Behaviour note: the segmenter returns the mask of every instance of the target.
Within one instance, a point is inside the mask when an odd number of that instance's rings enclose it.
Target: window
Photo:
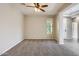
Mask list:
[[[52,19],[50,17],[47,21],[47,34],[52,34]]]

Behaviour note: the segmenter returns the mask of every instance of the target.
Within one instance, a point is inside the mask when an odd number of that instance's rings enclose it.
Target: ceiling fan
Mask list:
[[[37,9],[37,12],[39,10],[43,12],[44,12],[46,11],[42,8],[48,7],[48,5],[42,5],[38,3],[34,3],[33,2],[34,6],[27,6],[26,3],[21,3],[21,4],[26,6],[27,7],[31,7]]]

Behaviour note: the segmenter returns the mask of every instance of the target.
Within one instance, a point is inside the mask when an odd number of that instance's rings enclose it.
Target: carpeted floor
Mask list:
[[[55,41],[51,40],[25,40],[23,41],[8,51],[1,55],[4,56],[75,56],[78,54],[76,54],[72,51],[67,48],[66,46],[57,44]]]

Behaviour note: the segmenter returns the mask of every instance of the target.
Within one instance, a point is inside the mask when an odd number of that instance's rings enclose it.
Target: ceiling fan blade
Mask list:
[[[40,8],[37,9],[39,9],[44,12],[46,11]]]
[[[36,5],[38,4],[34,3],[35,6],[38,6]]]
[[[40,4],[39,6],[39,3],[34,3],[35,7],[38,8],[39,8]]]
[[[34,6],[25,6],[28,7],[36,7]]]
[[[38,2],[37,4],[38,8],[40,6]]]
[[[25,3],[21,3],[23,5],[27,5]]]
[[[41,7],[48,7],[48,5],[41,5]]]

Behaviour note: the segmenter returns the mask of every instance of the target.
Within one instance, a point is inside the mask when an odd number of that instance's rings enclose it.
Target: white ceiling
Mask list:
[[[64,15],[72,16],[78,14],[79,14],[79,4],[78,3],[70,5],[64,13]]]
[[[47,12],[41,12],[43,11],[39,12],[35,12],[34,8],[26,7],[23,5],[19,4],[15,4],[15,5],[23,14],[28,15],[53,15],[57,14],[58,10],[65,4],[63,3],[41,3],[43,4],[47,4],[49,6],[43,9]],[[25,3],[28,5],[33,5],[33,3]]]

